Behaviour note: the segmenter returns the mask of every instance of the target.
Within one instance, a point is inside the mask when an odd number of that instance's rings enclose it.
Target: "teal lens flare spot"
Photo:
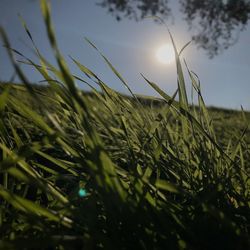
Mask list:
[[[79,188],[78,195],[81,197],[85,197],[87,194],[86,190],[81,188],[80,190]]]

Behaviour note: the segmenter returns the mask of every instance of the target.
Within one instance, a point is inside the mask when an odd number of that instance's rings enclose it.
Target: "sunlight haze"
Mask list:
[[[174,49],[173,51],[173,46],[170,44],[166,44],[161,46],[157,49],[156,56],[159,62],[163,63],[164,64],[169,64],[173,62],[174,62],[175,58]]]
[[[99,55],[84,41],[84,37],[89,38],[112,63],[121,74],[135,93],[147,95],[158,96],[155,92],[142,78],[140,73],[142,73],[168,93],[173,94],[177,86],[175,63],[165,64],[161,63],[156,57],[157,46],[171,43],[166,27],[158,24],[151,19],[147,19],[137,22],[125,18],[118,22],[102,8],[96,5],[95,1],[91,0],[81,1],[83,0],[67,1],[51,0],[52,19],[60,48],[65,56],[73,73],[81,75],[73,64],[68,55],[73,57],[92,69],[98,75],[104,79],[109,86],[123,93],[128,93],[117,78],[113,74]],[[250,109],[250,85],[249,80],[250,50],[248,49],[250,41],[250,31],[249,26],[240,33],[239,42],[212,59],[209,59],[204,50],[200,49],[193,43],[182,53],[182,63],[184,57],[190,67],[200,78],[203,95],[207,105],[240,109],[241,105],[246,109]],[[28,57],[35,58],[30,49],[32,45],[19,20],[18,13],[22,15],[28,26],[35,42],[46,58],[56,65],[51,52],[40,11],[39,1],[0,0],[0,25],[5,28],[10,39],[13,47]],[[178,2],[170,1],[174,11],[174,20],[165,20],[179,50],[192,39],[188,26],[179,12]],[[14,71],[10,63],[5,49],[0,46],[0,80],[9,81]],[[23,65],[23,69],[28,73],[30,81],[36,83],[42,78],[28,66]],[[192,88],[187,76],[187,90]],[[166,56],[164,60],[169,61],[172,56]],[[16,77],[15,81],[19,81]]]

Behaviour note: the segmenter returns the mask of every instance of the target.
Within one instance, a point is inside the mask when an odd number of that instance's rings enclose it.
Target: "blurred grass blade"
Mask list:
[[[61,223],[65,226],[70,227],[71,227],[71,220],[65,217],[62,217],[45,208],[42,207],[36,203],[23,198],[16,195],[5,189],[0,185],[0,196],[10,203],[13,206],[18,209],[24,211],[22,212],[30,213],[34,214],[38,216],[43,216],[47,218],[49,220]]]

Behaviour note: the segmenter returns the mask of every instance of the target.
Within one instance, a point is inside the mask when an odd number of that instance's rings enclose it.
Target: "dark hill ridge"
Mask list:
[[[151,96],[141,95],[136,95],[136,96],[141,103],[147,106],[160,107],[165,105],[166,104],[164,100],[160,98]],[[208,106],[207,108],[212,112],[223,112],[223,113],[232,115],[234,114],[241,113],[241,110],[237,110],[228,108],[212,106]],[[23,85],[19,84],[21,83],[16,83],[0,82],[0,91],[1,93],[5,87],[9,86],[13,86],[18,90],[23,91],[27,91],[26,90]],[[37,91],[41,94],[49,94],[50,90],[50,86],[46,85],[32,84],[32,88],[36,91]],[[86,91],[81,92],[86,95],[91,97],[95,97],[95,94],[92,92]],[[133,98],[130,96],[122,94],[119,95],[123,96],[123,97],[133,101]],[[250,111],[246,110],[244,110],[245,115],[250,118]]]
[[[215,107],[207,107],[213,123],[215,131],[220,135],[222,141],[228,140],[230,137],[237,138],[246,128],[249,123],[250,125],[250,112],[246,111],[242,112],[242,111],[230,109]],[[12,83],[0,83],[0,93],[4,89],[9,86],[12,93],[19,96],[28,102],[32,102],[32,106],[38,108],[36,103],[33,102],[29,96],[26,89],[24,85]],[[159,109],[165,106],[166,102],[162,99],[148,96],[137,95],[138,100],[142,103],[145,108],[148,107],[155,109]],[[36,93],[42,96],[50,96],[51,91],[50,86],[33,84],[32,87]],[[131,103],[136,103],[133,97],[121,94],[121,97],[131,101]],[[85,95],[90,98],[97,98],[93,92],[81,92]],[[245,133],[246,140],[250,143],[250,128],[248,128]],[[44,104],[50,109],[54,109],[54,107],[48,103]],[[194,108],[198,112],[198,108],[196,105]]]

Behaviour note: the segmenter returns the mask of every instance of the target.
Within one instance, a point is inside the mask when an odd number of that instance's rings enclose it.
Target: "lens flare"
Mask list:
[[[79,188],[78,195],[81,197],[85,197],[87,194],[86,190],[82,188],[80,190]]]

